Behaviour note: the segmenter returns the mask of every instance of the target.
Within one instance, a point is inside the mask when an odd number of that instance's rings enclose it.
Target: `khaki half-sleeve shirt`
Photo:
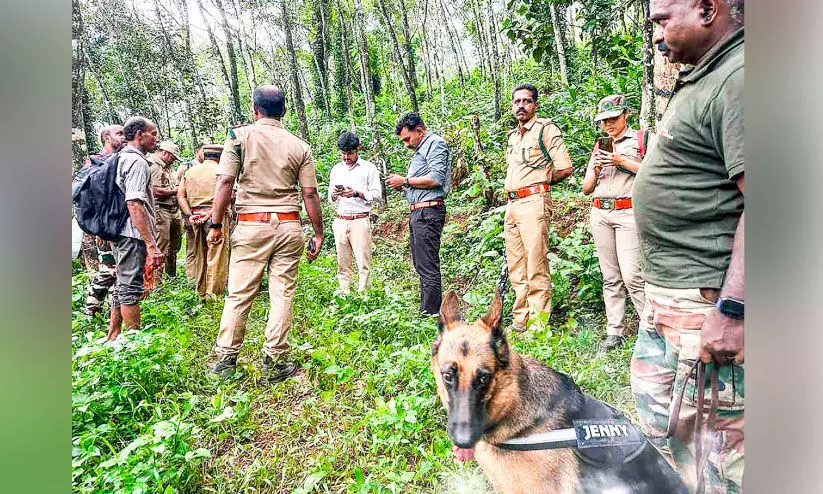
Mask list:
[[[524,187],[549,181],[549,171],[553,168],[559,170],[567,169],[572,167],[572,163],[562,137],[560,129],[548,119],[535,117],[521,127],[526,131],[522,134],[520,126],[509,133],[506,155],[507,172],[505,182],[505,191],[510,192]],[[547,167],[547,161],[541,150],[538,142],[541,129],[544,129],[542,133],[544,146],[551,159],[551,164]]]
[[[631,197],[636,176],[615,166],[601,167],[593,194],[597,198],[624,198]],[[614,141],[614,151],[636,162],[641,162],[639,143],[636,130],[626,127],[624,133]],[[594,168],[594,151],[590,158],[587,172]],[[649,139],[651,143],[652,136],[650,133]]]
[[[317,183],[314,160],[308,143],[287,131],[277,119],[262,118],[251,125],[232,129],[226,141],[216,174],[237,177],[237,191],[236,208],[238,213],[267,212],[298,212],[300,208],[300,195],[298,187],[317,188]]]
[[[190,168],[185,172],[181,187],[184,188],[187,201],[190,207],[213,206],[214,192],[218,163],[213,160],[206,160],[199,165]]]
[[[150,180],[151,186],[155,188],[166,188],[171,189],[175,188],[174,170],[154,154],[148,155],[149,164]],[[175,195],[162,199],[155,196],[156,205],[173,207],[177,206],[177,200]]]

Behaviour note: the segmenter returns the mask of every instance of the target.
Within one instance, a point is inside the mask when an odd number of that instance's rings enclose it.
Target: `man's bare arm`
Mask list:
[[[571,175],[573,171],[573,166],[562,170],[552,169],[551,173],[550,184],[555,184],[560,182],[565,179]]]
[[[185,187],[185,182],[181,182],[181,183],[177,191],[177,200],[182,213],[185,217],[191,216],[192,213],[187,199]]]
[[[151,231],[149,224],[149,220],[147,211],[143,203],[138,200],[131,200],[127,202],[128,211],[132,222],[144,241],[148,250],[157,250],[155,239]]]
[[[436,188],[441,187],[442,184],[435,180],[427,176],[422,177],[409,177],[408,182],[411,187],[422,189],[432,189]]]
[[[740,218],[738,225],[736,229],[733,243],[731,260],[720,295],[723,297],[732,297],[744,300],[744,212]],[[736,180],[738,187],[742,194],[744,191],[744,176],[740,175]]]

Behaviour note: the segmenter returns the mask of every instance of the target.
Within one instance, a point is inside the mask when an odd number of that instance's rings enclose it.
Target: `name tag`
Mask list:
[[[586,420],[577,420],[573,422],[576,435],[578,448],[586,448],[608,446],[621,446],[642,444],[645,439],[640,431],[635,427],[626,419],[588,419]]]

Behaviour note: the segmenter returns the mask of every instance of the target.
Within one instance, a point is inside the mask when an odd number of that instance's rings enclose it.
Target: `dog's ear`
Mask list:
[[[503,335],[501,327],[502,313],[502,298],[499,289],[496,289],[492,302],[487,312],[481,320],[489,329],[493,336]]]
[[[461,321],[461,317],[458,297],[454,291],[449,291],[445,296],[440,309],[440,324],[439,326],[440,332],[447,331],[454,329],[456,323]]]

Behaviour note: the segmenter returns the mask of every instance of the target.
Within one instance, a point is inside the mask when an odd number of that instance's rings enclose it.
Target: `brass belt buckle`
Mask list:
[[[601,199],[601,203],[602,209],[614,209],[614,201],[611,199]]]

